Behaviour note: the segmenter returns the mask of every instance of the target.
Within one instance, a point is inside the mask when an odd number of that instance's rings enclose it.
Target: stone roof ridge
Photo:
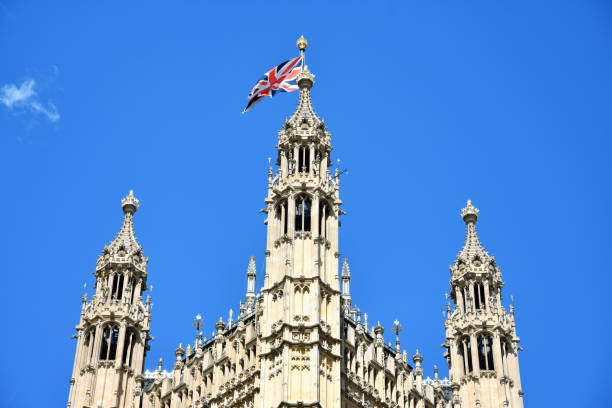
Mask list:
[[[302,124],[307,123],[309,127],[315,127],[322,124],[323,122],[316,114],[312,106],[310,90],[314,83],[315,76],[305,67],[303,71],[297,76],[297,81],[300,91],[298,105],[293,115],[289,118],[287,122],[294,127],[300,127]]]

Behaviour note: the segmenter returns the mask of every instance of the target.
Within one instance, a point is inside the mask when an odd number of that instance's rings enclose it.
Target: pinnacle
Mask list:
[[[314,83],[314,75],[308,71],[308,67],[305,67],[304,71],[299,74],[297,78],[297,81],[300,88],[299,102],[295,112],[288,121],[291,125],[298,126],[305,122],[311,127],[319,125],[322,121],[316,114],[312,106],[311,101],[310,90]]]
[[[480,211],[472,205],[471,200],[468,200],[466,207],[461,210],[461,215],[466,224],[466,236],[465,243],[458,257],[467,260],[471,260],[478,256],[482,258],[483,262],[485,258],[489,258],[489,255],[482,245],[477,234],[476,223]]]
[[[341,275],[344,276],[350,276],[350,271],[349,267],[348,260],[346,257],[343,261],[343,265]]]
[[[133,194],[133,190],[130,190],[130,194],[122,200],[122,206],[124,213],[123,223],[119,232],[113,241],[105,248],[105,252],[112,256],[121,258],[130,257],[134,254],[140,252],[142,248],[135,237],[133,225],[133,216],[139,205],[139,201]]]

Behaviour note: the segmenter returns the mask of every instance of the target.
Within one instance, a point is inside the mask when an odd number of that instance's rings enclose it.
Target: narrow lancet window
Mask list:
[[[303,195],[296,198],[295,225],[295,231],[311,231],[311,201],[309,197]]]
[[[303,173],[308,173],[310,170],[310,148],[307,146],[300,146],[299,150],[298,165],[298,172]]]

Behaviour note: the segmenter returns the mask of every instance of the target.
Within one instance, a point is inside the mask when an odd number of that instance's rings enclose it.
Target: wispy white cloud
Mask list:
[[[28,109],[34,112],[44,114],[50,121],[54,122],[58,120],[60,116],[54,104],[50,102],[45,106],[36,99],[36,94],[35,87],[36,83],[34,79],[26,79],[19,87],[14,84],[5,84],[0,90],[0,102],[6,106],[9,110],[20,109]]]

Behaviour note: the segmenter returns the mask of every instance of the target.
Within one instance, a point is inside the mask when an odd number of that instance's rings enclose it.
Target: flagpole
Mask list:
[[[304,36],[302,35],[297,41],[297,46],[300,51],[300,54],[302,58],[302,69],[304,69],[305,65],[305,50],[307,47],[308,43]]]

